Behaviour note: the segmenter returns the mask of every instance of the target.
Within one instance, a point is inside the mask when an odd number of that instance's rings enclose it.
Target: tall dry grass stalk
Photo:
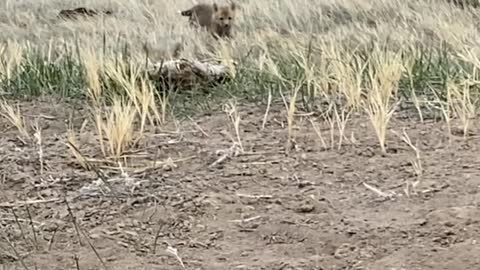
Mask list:
[[[35,131],[33,135],[36,141],[37,146],[37,150],[39,162],[40,170],[40,175],[43,175],[44,171],[44,153],[43,148],[42,131],[38,120],[37,118],[32,126],[34,131]]]
[[[23,46],[16,42],[10,42],[5,44],[0,45],[0,82],[7,81],[12,78],[12,73],[14,69],[19,67],[20,64],[23,60],[24,50]]]
[[[100,123],[105,138],[109,147],[109,151],[112,157],[116,160],[120,158],[124,151],[128,149],[134,142],[136,138],[134,122],[137,115],[135,108],[131,103],[120,98],[115,98],[111,107],[110,112],[106,113],[106,119]]]
[[[418,142],[414,144],[411,140],[410,136],[409,136],[406,131],[404,127],[402,130],[402,134],[398,134],[396,131],[392,130],[392,133],[396,135],[398,137],[413,150],[415,154],[415,158],[411,161],[413,169],[415,176],[419,178],[423,175],[423,168],[421,158],[421,152],[418,146]]]
[[[296,81],[290,81],[281,74],[279,66],[271,56],[267,46],[264,47],[264,53],[258,62],[259,70],[266,73],[279,80],[281,85],[289,90],[288,102],[283,92],[280,91],[286,110],[287,126],[287,131],[286,152],[289,153],[293,140],[295,136],[294,131],[294,120],[296,109],[296,103],[298,95],[305,82],[310,82],[314,79],[311,72],[312,70],[307,63],[307,59],[296,51],[290,51],[290,55],[301,58],[300,60],[305,71],[306,77]]]
[[[364,107],[370,119],[372,125],[378,138],[382,153],[386,154],[386,147],[385,147],[388,124],[395,110],[398,103],[392,101],[396,96],[399,81],[402,75],[403,69],[403,65],[400,53],[388,52],[377,49],[373,54],[369,64],[367,85],[368,89],[366,100],[364,102]]]
[[[318,125],[311,119],[309,119],[309,121],[311,124],[316,134],[320,141],[321,145],[321,146],[323,149],[327,149],[327,145],[323,136],[323,134]]]
[[[67,143],[65,144],[69,147],[70,152],[75,158],[80,165],[81,166],[86,170],[87,170],[89,169],[88,165],[88,161],[86,159],[82,154],[78,152],[79,146],[76,136],[76,134],[71,124],[70,123],[67,129],[66,138]]]
[[[335,105],[334,109],[335,121],[337,125],[339,139],[338,140],[337,146],[337,150],[340,150],[342,146],[344,138],[346,138],[345,136],[345,132],[346,126],[352,113],[354,109],[351,107],[345,107],[341,109],[340,114],[336,106]]]
[[[449,141],[451,141],[451,137],[452,133],[451,124],[452,113],[450,103],[448,100],[446,102],[442,100],[442,99],[437,92],[433,87],[429,86],[429,88],[432,93],[434,97],[434,101],[432,102],[428,102],[429,106],[438,110],[440,110],[441,113],[444,121],[445,121],[449,138]]]
[[[471,122],[476,115],[477,111],[478,101],[478,97],[472,96],[471,88],[476,84],[470,80],[466,79],[459,84],[457,84],[451,81],[447,82],[447,102],[455,116],[459,118],[461,123],[464,137],[468,136],[468,132],[471,125]]]
[[[101,78],[102,66],[101,59],[98,54],[94,50],[93,48],[82,49],[82,60],[85,73],[85,80],[87,84],[87,96],[90,100],[94,108],[100,108],[102,105],[102,95]]]
[[[406,75],[407,76],[409,80],[409,84],[410,92],[412,99],[412,101],[419,116],[421,122],[423,123],[424,121],[423,113],[421,107],[421,102],[417,95],[414,82],[413,68],[414,68],[415,61],[414,57],[410,56],[404,58],[404,68]]]
[[[330,149],[334,149],[336,144],[338,150],[340,150],[343,144],[343,141],[348,138],[345,135],[345,131],[346,127],[354,108],[347,105],[343,106],[340,110],[334,100],[330,100],[328,108],[323,112],[321,114],[323,121],[329,124],[330,138]],[[327,149],[326,144],[322,134],[320,130],[317,126],[312,123],[314,130],[319,138],[321,142],[323,147]],[[325,93],[325,97],[328,101],[328,97]],[[335,140],[335,134],[337,134],[337,140]]]
[[[217,54],[220,58],[220,63],[225,66],[227,67],[229,77],[234,79],[236,76],[237,71],[236,68],[235,61],[233,57],[233,52],[231,51],[235,48],[231,48],[233,47],[226,45],[228,44],[224,41],[219,42],[219,47],[217,53]]]
[[[415,181],[407,180],[406,182],[406,186],[404,190],[405,194],[409,197],[411,193],[415,194],[417,193],[416,188],[420,182],[424,170],[423,169],[421,158],[421,152],[419,148],[417,143],[413,144],[410,138],[405,129],[403,129],[403,131],[401,135],[394,131],[391,131],[397,136],[413,150],[415,154],[415,158],[411,160],[411,162],[416,179]]]
[[[224,112],[226,113],[230,120],[233,125],[236,137],[236,142],[232,137],[232,142],[237,145],[239,146],[239,150],[244,153],[244,150],[240,132],[240,125],[241,119],[240,115],[238,111],[237,105],[235,100],[231,100],[226,104],[224,106]]]
[[[7,119],[17,130],[20,134],[22,138],[23,139],[30,140],[31,138],[26,125],[25,120],[18,105],[15,108],[4,100],[0,101],[0,115],[1,115]]]
[[[105,74],[123,88],[129,99],[136,109],[140,117],[140,136],[144,132],[147,119],[152,126],[157,122],[164,123],[166,119],[166,105],[167,100],[166,97],[161,98],[158,100],[154,97],[159,97],[150,81],[143,77],[142,74],[141,67],[138,65],[123,63],[108,62],[105,66]],[[157,107],[157,100],[162,104],[162,113],[160,113]]]
[[[144,77],[140,65],[131,62],[117,61],[113,58],[108,57],[102,58],[92,47],[81,51],[87,86],[87,96],[90,101],[93,113],[93,117],[99,142],[103,155],[118,160],[124,152],[143,136],[146,130],[147,124],[154,126],[158,123],[163,124],[166,120],[168,97],[162,97],[155,89],[151,82]],[[102,80],[107,80],[114,85],[120,88],[104,88]],[[78,148],[71,133],[68,142]],[[73,152],[82,165],[83,162],[77,154]],[[112,105],[107,107],[106,97]],[[157,109],[160,102],[161,110]],[[137,129],[136,122],[140,123]]]
[[[101,125],[102,119],[102,108],[104,105],[103,98],[103,94],[101,84],[102,64],[99,59],[99,55],[95,52],[93,48],[90,48],[82,50],[82,58],[85,74],[85,79],[87,83],[87,96],[91,102],[91,106],[93,113],[94,123],[96,123],[96,129],[101,150],[103,155],[106,156],[106,152],[103,137],[103,130]]]
[[[331,73],[334,79],[332,83],[335,87],[334,91],[346,98],[347,106],[355,110],[360,108],[362,95],[362,79],[364,70],[367,66],[368,62],[362,60],[356,52],[355,50],[350,51],[334,46],[328,46],[327,56],[326,57],[331,60]]]
[[[293,141],[295,137],[294,131],[295,129],[294,122],[295,118],[296,106],[296,102],[299,91],[302,87],[302,83],[297,83],[297,84],[291,91],[288,102],[282,92],[281,93],[287,112],[287,132],[288,130],[287,136],[287,140],[285,150],[286,148],[286,153],[289,153],[292,146]]]

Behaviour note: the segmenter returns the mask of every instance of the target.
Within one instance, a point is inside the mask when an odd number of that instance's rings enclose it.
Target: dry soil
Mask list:
[[[414,151],[398,137],[389,131],[387,155],[381,155],[375,134],[367,118],[355,115],[348,124],[343,145],[340,149],[324,149],[307,116],[297,117],[296,143],[289,153],[285,154],[286,120],[281,105],[271,110],[264,131],[261,127],[264,109],[239,108],[242,118],[240,129],[244,151],[212,166],[232,145],[233,128],[224,112],[207,114],[149,132],[130,154],[129,164],[123,164],[125,175],[121,175],[117,163],[101,164],[102,157],[91,121],[82,126],[89,112],[79,104],[75,106],[56,101],[34,101],[20,104],[27,121],[37,120],[42,129],[43,173],[41,169],[37,144],[18,137],[19,133],[4,118],[0,118],[0,222],[1,227],[0,256],[0,269],[277,269],[465,270],[479,269],[480,195],[480,157],[477,152],[480,144],[476,128],[465,138],[455,130],[450,140],[444,123],[427,119],[423,122],[396,114],[390,128],[401,134],[403,127],[421,152],[422,176],[416,176],[413,169]],[[96,173],[82,168],[69,152],[64,140],[68,119],[72,119],[81,151],[86,157],[100,159],[90,164],[101,165],[105,186]],[[330,145],[329,126],[312,115],[311,119],[319,125],[326,141]],[[406,183],[418,181],[415,191],[405,192]],[[159,163],[153,168],[156,159]]]

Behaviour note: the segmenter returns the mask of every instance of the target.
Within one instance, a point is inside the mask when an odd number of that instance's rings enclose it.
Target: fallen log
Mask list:
[[[223,83],[230,79],[230,70],[228,66],[220,64],[214,64],[206,62],[203,62],[196,60],[191,61],[186,59],[176,59],[172,60],[168,60],[151,64],[148,70],[149,78],[154,81],[159,82],[167,83],[168,85],[172,85],[184,87],[191,87],[197,85],[202,85],[214,83]]]

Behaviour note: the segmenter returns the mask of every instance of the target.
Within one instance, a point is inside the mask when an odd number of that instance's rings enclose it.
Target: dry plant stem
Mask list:
[[[402,136],[393,131],[393,133],[402,139],[415,153],[415,157],[416,158],[411,161],[414,172],[417,179],[416,181],[412,183],[412,181],[408,180],[406,182],[406,186],[404,190],[405,194],[409,197],[410,197],[410,190],[412,190],[414,195],[415,193],[416,195],[416,187],[419,183],[420,181],[420,177],[421,177],[423,173],[423,169],[422,167],[420,151],[417,146],[413,145],[410,138],[406,132],[404,128]]]
[[[337,150],[340,150],[342,145],[343,139],[344,137],[345,139],[345,135],[344,135],[347,122],[348,122],[352,110],[349,110],[346,114],[345,109],[342,109],[341,116],[340,116],[336,107],[335,105],[334,109],[336,120],[337,126],[339,133],[339,137],[338,146]]]
[[[413,85],[413,80],[411,77],[410,80],[411,88],[410,86],[411,92],[410,90],[411,94],[414,105],[417,111],[420,118],[420,122],[423,123],[424,121],[423,114],[420,105],[420,103],[416,94],[416,92]]]
[[[157,166],[158,156],[159,149],[157,148],[155,148],[155,153],[154,157],[152,161],[151,167],[154,171],[155,170]]]
[[[351,52],[341,51],[333,46],[329,46],[330,50],[329,55],[335,61],[332,61],[332,73],[335,78],[334,83],[337,91],[343,94],[347,101],[347,107],[354,109],[357,109],[361,103],[362,87],[362,77],[363,71],[367,66],[366,62],[358,71],[349,63],[353,60],[358,60],[358,56],[354,55],[355,52]]]
[[[450,144],[452,139],[451,120],[451,112],[448,100],[446,104],[445,104],[438,95],[436,91],[433,87],[429,85],[429,87],[434,95],[436,103],[438,103],[440,107],[439,108],[441,111],[445,122],[446,122],[448,134],[449,142]]]
[[[330,136],[330,149],[333,150],[335,145],[335,122],[329,114],[331,109],[334,105],[331,104],[329,107],[330,107],[327,111],[322,113],[321,115],[322,115],[323,120],[327,122],[329,126]]]
[[[298,82],[298,84],[294,87],[292,92],[290,96],[290,100],[288,103],[282,92],[283,91],[280,91],[285,107],[286,105],[287,113],[287,128],[288,132],[286,145],[285,149],[287,155],[290,151],[291,146],[292,148],[292,143],[295,136],[293,133],[294,129],[294,120],[296,108],[296,102],[297,96],[299,91],[302,86],[302,82]]]
[[[422,111],[420,105],[420,103],[417,96],[414,88],[412,86],[411,89],[411,93],[414,105],[417,111],[420,118],[420,122],[423,123],[424,123],[424,120]],[[413,85],[413,82],[412,83]]]
[[[320,140],[321,144],[323,149],[327,149],[328,148],[326,143],[322,135],[321,131],[317,125],[316,125],[312,119],[309,119],[310,122],[312,126],[313,127],[315,132]]]
[[[463,134],[464,138],[468,135],[468,131],[471,123],[471,119],[475,117],[476,113],[476,109],[477,101],[472,100],[470,90],[470,86],[474,84],[468,80],[464,80],[460,87],[452,82],[450,80],[447,86],[447,101],[452,110],[455,114],[460,120],[462,124],[463,128]]]
[[[0,62],[2,62],[2,65],[0,65],[0,73],[5,75],[0,78],[0,82],[4,82],[4,80],[8,81],[12,78],[12,74],[15,69],[21,64],[24,59],[23,57],[24,51],[24,46],[16,42],[7,42],[9,43],[0,45]],[[2,93],[0,90],[0,94]]]
[[[18,219],[18,216],[17,216],[15,211],[12,207],[12,213],[14,217],[16,223],[21,233],[22,237],[26,243],[30,241],[27,241],[27,238],[23,229],[23,228],[20,223]]]
[[[270,199],[274,197],[271,195],[253,195],[240,193],[236,193],[237,196],[240,197],[248,198],[259,199]]]
[[[101,108],[103,104],[101,99],[102,95],[102,90],[100,82],[100,64],[98,61],[98,57],[92,48],[88,49],[85,49],[83,53],[83,64],[85,68],[86,79],[88,87],[87,88],[87,95],[91,101],[94,120],[98,134],[98,138],[101,150],[105,157],[106,153],[103,141],[103,134],[101,126],[102,120],[101,116],[102,112]]]
[[[419,148],[412,143],[410,138],[406,132],[404,128],[403,130],[403,133],[402,140],[413,149],[415,153],[416,161],[414,164],[416,164],[415,169],[417,176],[421,176],[423,173],[423,169],[421,161],[421,156]]]
[[[237,109],[236,102],[234,102],[230,101],[225,107],[225,111],[229,117],[229,118],[232,123],[233,124],[236,135],[237,141],[233,141],[234,144],[236,144],[240,147],[240,151],[243,152],[244,150],[241,139],[239,126],[240,124],[241,119]]]
[[[74,259],[76,267],[77,270],[80,270],[79,259],[77,255],[75,253],[74,258]]]
[[[300,82],[299,84],[295,89],[294,87],[293,95],[291,95],[287,114],[288,135],[286,148],[287,154],[290,150],[292,141],[295,136],[295,134],[293,134],[294,130],[294,116],[296,109],[296,105],[295,105],[298,93],[301,87],[301,86]]]
[[[80,229],[77,223],[76,218],[73,213],[72,209],[71,209],[67,199],[66,193],[65,191],[64,201],[66,205],[67,209],[67,210],[69,214],[72,219],[72,222],[74,226],[77,236],[80,246],[83,246],[83,243],[81,239]]]
[[[387,153],[385,146],[386,140],[386,134],[388,125],[398,103],[391,104],[391,99],[396,96],[397,89],[402,73],[402,64],[400,55],[387,52],[381,52],[381,50],[377,48],[371,59],[371,65],[368,71],[368,85],[369,89],[365,103],[365,109],[375,130],[383,154]]]
[[[263,118],[262,125],[262,132],[265,128],[265,126],[267,121],[270,108],[272,100],[272,95],[271,90],[270,88],[268,94],[267,107]]]
[[[15,109],[4,100],[0,102],[0,115],[4,116],[12,125],[16,127],[23,139],[22,138],[21,140],[25,143],[24,139],[29,140],[30,140],[30,136],[26,128],[24,117],[23,117],[19,107]]]
[[[36,250],[38,250],[39,246],[38,248],[38,243],[35,229],[32,217],[28,205],[26,205],[26,209],[28,217],[30,221],[30,224],[34,239],[34,241],[35,245],[34,245]]]
[[[59,226],[57,225],[55,228],[55,229],[50,240],[49,239],[48,247],[48,251],[51,251],[52,246],[54,242],[54,239],[58,230]]]
[[[166,252],[167,252],[175,256],[175,257],[182,267],[183,268],[185,268],[185,266],[182,259],[178,254],[178,253],[177,249],[174,248],[169,245],[166,250]]]
[[[376,105],[370,104],[367,110],[372,124],[374,128],[383,154],[387,154],[386,148],[385,146],[386,142],[386,138],[387,128],[389,122],[396,107],[396,104],[390,109],[387,112]]]
[[[208,133],[197,123],[189,116],[188,117],[188,118],[203,135],[207,137],[210,137]]]
[[[372,191],[378,195],[385,198],[389,198],[392,197],[393,194],[391,193],[384,192],[377,188],[367,184],[363,182],[362,184],[368,189]]]
[[[85,67],[85,71],[87,86],[87,94],[91,101],[93,107],[97,109],[101,107],[102,87],[101,89],[100,76],[101,69],[100,67],[101,65],[98,60],[99,58],[95,52],[93,48],[83,49],[82,55],[83,65]]]
[[[409,80],[410,86],[410,91],[412,98],[413,103],[416,109],[420,119],[420,123],[424,123],[424,120],[422,111],[420,106],[420,102],[417,96],[415,88],[413,72],[414,62],[415,61],[414,57],[408,57],[404,62],[404,68],[407,74]]]
[[[95,254],[97,258],[98,258],[102,265],[105,270],[108,270],[108,268],[103,260],[94,246],[91,242],[88,235],[82,230],[81,231],[84,236],[84,237],[87,241],[87,242],[92,250]]]
[[[60,200],[58,198],[54,198],[52,199],[37,200],[21,201],[17,201],[13,203],[0,203],[0,207],[13,207],[21,205],[30,205],[40,203],[52,202]]]
[[[42,144],[42,140],[41,129],[38,122],[38,118],[35,122],[34,129],[35,131],[34,136],[37,142],[38,151],[38,155],[40,168],[40,175],[43,175],[44,169],[43,151]]]
[[[78,146],[74,131],[70,126],[67,130],[67,140],[66,144],[70,150],[70,151],[75,158],[85,170],[90,170],[87,159],[78,151],[77,152]],[[104,154],[103,151],[102,149],[102,153]]]
[[[157,113],[159,112],[155,109],[154,112],[158,121],[162,124],[166,123],[167,119],[167,115],[169,104],[169,96],[164,90],[162,94],[161,94],[156,91],[156,95],[160,104],[161,109],[161,113]]]
[[[230,148],[226,150],[218,151],[219,152],[223,152],[223,154],[215,161],[211,164],[210,163],[209,168],[215,167],[216,166],[221,163],[222,163],[229,158],[231,158],[236,156],[240,153],[243,153],[243,150],[241,150],[239,145],[237,143],[233,143],[231,147]]]
[[[103,132],[108,142],[111,155],[117,159],[119,159],[122,153],[133,143],[134,137],[134,123],[137,113],[130,103],[119,98],[114,98],[110,113],[106,116],[106,121],[101,123]]]
[[[158,240],[160,237],[161,229],[163,228],[163,224],[161,222],[159,225],[155,236],[153,245],[152,250],[152,254],[156,254],[156,251]]]
[[[229,220],[229,222],[236,223],[245,223],[256,220],[262,218],[262,216],[256,216],[249,218],[245,219],[231,220]]]
[[[15,255],[20,262],[22,266],[25,270],[29,270],[29,269],[26,265],[24,261],[22,256],[19,253],[13,244],[5,233],[5,229],[0,224],[0,230],[4,239],[5,239],[8,244],[12,249],[14,251]]]
[[[103,130],[102,126],[103,122],[102,117],[102,113],[100,108],[95,108],[94,111],[94,122],[95,124],[98,137],[98,139],[103,156],[107,156],[107,154],[105,148]]]
[[[160,96],[159,100],[162,106],[162,114],[160,115],[156,106],[156,102],[155,97],[157,96],[151,82],[141,76],[141,67],[133,64],[122,64],[120,65],[109,62],[106,66],[106,74],[120,85],[126,91],[129,103],[133,104],[140,119],[140,125],[139,136],[142,136],[145,129],[146,121],[148,119],[153,127],[155,118],[161,123],[164,123],[166,119],[166,96],[163,100]]]

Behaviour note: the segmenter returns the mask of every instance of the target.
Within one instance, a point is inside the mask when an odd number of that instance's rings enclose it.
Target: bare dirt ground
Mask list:
[[[416,194],[409,197],[404,194],[405,182],[416,180],[410,161],[416,156],[410,147],[393,135],[389,135],[388,155],[381,155],[375,134],[367,118],[357,117],[349,122],[346,133],[349,139],[353,131],[355,142],[346,141],[340,150],[323,149],[308,120],[298,118],[296,148],[287,156],[284,150],[287,129],[284,114],[272,109],[265,130],[260,131],[264,109],[239,108],[243,119],[240,125],[245,153],[227,160],[217,166],[209,167],[218,157],[216,151],[229,148],[232,144],[225,132],[231,124],[223,112],[197,117],[195,126],[190,120],[165,130],[178,132],[158,131],[142,141],[134,155],[138,162],[172,159],[176,166],[163,166],[147,171],[134,173],[125,168],[131,180],[112,175],[113,169],[105,170],[111,191],[100,192],[96,174],[80,167],[68,151],[65,141],[66,120],[71,113],[78,132],[87,112],[59,102],[36,102],[20,104],[28,120],[41,114],[48,117],[41,118],[45,167],[41,175],[36,145],[32,143],[25,145],[17,138],[18,133],[4,118],[0,118],[0,223],[1,227],[0,256],[0,269],[293,269],[456,270],[478,269],[480,261],[480,208],[480,157],[478,153],[480,141],[475,130],[470,137],[453,136],[450,144],[444,123],[427,120],[422,125],[418,120],[396,117],[390,126],[399,133],[404,126],[413,142],[418,141],[424,170]],[[78,138],[85,156],[102,158],[90,123]],[[385,197],[367,188],[363,183],[381,190]],[[328,143],[328,125],[320,124]],[[168,246],[176,249],[178,257],[167,251]],[[68,204],[63,201],[66,193]]]

